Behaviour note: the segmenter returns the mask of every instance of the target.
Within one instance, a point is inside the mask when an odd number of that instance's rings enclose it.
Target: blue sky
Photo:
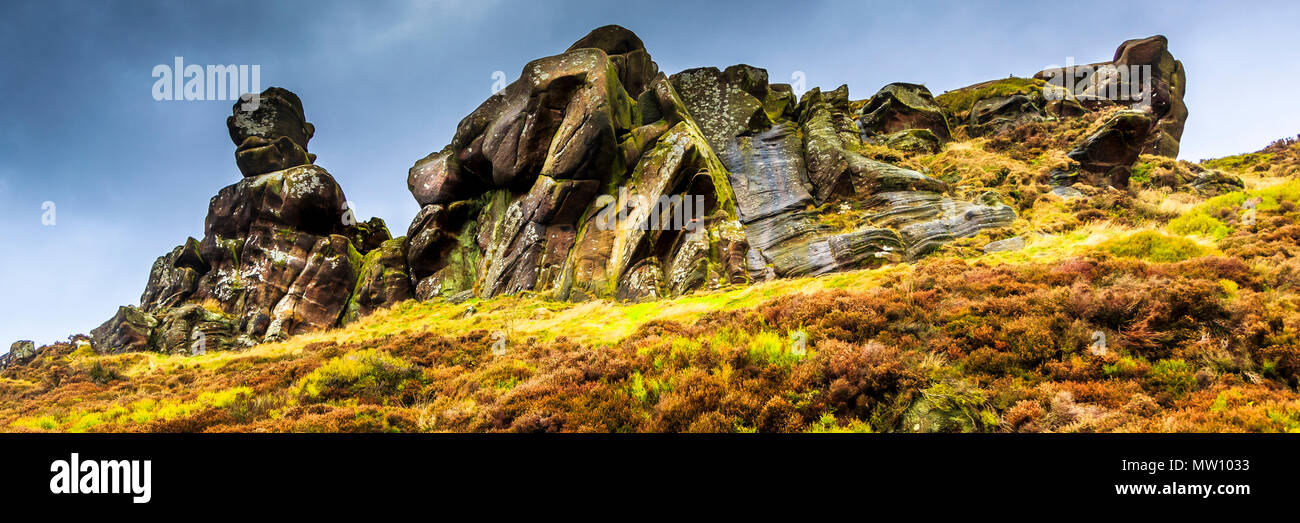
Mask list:
[[[851,98],[864,98],[893,81],[925,83],[934,93],[1012,74],[1027,75],[1072,56],[1080,63],[1108,60],[1122,40],[1164,33],[1188,72],[1190,117],[1182,143],[1182,158],[1194,160],[1256,150],[1272,140],[1300,132],[1300,101],[1289,92],[1300,80],[1294,24],[1300,9],[1295,3],[1089,2],[1078,3],[802,2],[513,2],[482,0],[439,2],[192,2],[8,0],[0,4],[0,98],[6,101],[0,148],[0,352],[18,338],[47,343],[96,327],[122,304],[137,304],[153,260],[190,236],[200,237],[209,197],[240,178],[224,122],[230,101],[159,102],[151,97],[153,67],[181,56],[190,64],[260,64],[262,87],[283,86],[298,93],[317,132],[309,147],[343,187],[359,217],[383,217],[398,236],[418,209],[404,184],[412,162],[448,143],[458,121],[489,95],[495,70],[513,79],[528,60],[557,53],[595,27],[615,22],[639,34],[663,71],[744,63],[766,68],[774,82],[788,81],[795,70],[805,72],[808,87],[849,84]],[[56,225],[42,226],[42,203],[56,203]]]

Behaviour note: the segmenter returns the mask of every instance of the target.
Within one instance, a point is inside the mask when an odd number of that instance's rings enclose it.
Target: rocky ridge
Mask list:
[[[1187,111],[1182,102],[1186,76],[1161,36],[1124,42],[1105,66],[1151,65],[1155,90],[1152,104],[1124,104],[1087,92],[1053,92],[1045,70],[1029,78],[985,82],[935,97],[922,85],[899,83],[884,86],[867,100],[851,100],[847,86],[796,94],[788,84],[770,83],[766,70],[744,64],[663,74],[637,35],[619,26],[598,27],[562,53],[527,63],[518,78],[461,120],[449,145],[417,161],[408,173],[407,187],[421,208],[404,237],[392,238],[382,220],[355,221],[338,184],[307,149],[314,131],[297,96],[281,88],[267,89],[252,112],[237,103],[227,123],[242,179],[212,197],[202,239],[191,238],[156,260],[138,306],[124,306],[88,338],[100,353],[145,350],[168,352],[233,349],[335,326],[407,299],[432,300],[534,293],[554,300],[645,300],[784,277],[812,275],[916,259],[949,242],[1013,223],[1018,213],[998,190],[962,190],[929,173],[906,168],[870,152],[876,147],[907,152],[937,152],[957,137],[1005,137],[1023,123],[1111,116],[1069,150],[1067,165],[1047,175],[1054,186],[1124,186],[1140,154],[1174,157]],[[851,227],[827,226],[828,209],[852,203],[865,211]],[[24,345],[0,362],[8,366],[36,350]]]

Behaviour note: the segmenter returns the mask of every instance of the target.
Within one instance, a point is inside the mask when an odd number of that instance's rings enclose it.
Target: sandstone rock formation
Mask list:
[[[407,185],[422,209],[408,231],[408,264],[418,299],[537,291],[558,299],[644,299],[772,277],[818,274],[922,254],[945,241],[1011,222],[1016,213],[990,196],[971,203],[951,198],[943,181],[863,156],[855,150],[878,135],[899,146],[932,150],[951,136],[945,114],[922,85],[891,84],[853,111],[847,86],[824,92],[816,88],[797,98],[788,84],[769,84],[766,70],[748,65],[692,69],[669,76],[661,75],[638,38],[626,29],[610,26],[597,29],[561,54],[528,63],[517,81],[489,99],[460,123],[451,144],[414,164]],[[848,230],[831,230],[809,208],[844,198],[869,198],[873,217]],[[691,227],[674,227],[668,217],[684,216]],[[612,227],[601,218],[617,216]]]
[[[1093,108],[1112,105],[1125,105],[1148,113],[1152,120],[1150,129],[1142,145],[1142,153],[1173,157],[1177,156],[1179,142],[1188,112],[1183,100],[1186,86],[1186,76],[1182,63],[1174,59],[1168,48],[1167,38],[1161,35],[1126,41],[1118,47],[1111,61],[1075,66],[1074,72],[1063,68],[1047,69],[1034,74],[1035,79],[1052,81],[1054,85],[1072,85],[1076,88],[1070,94],[1085,106]],[[1149,97],[1132,98],[1125,94],[1148,93]],[[1151,84],[1149,91],[1139,84],[1147,81]],[[1143,71],[1142,67],[1149,67],[1149,77]]]
[[[619,27],[598,28],[564,53],[527,63],[519,79],[492,97],[461,122],[450,145],[415,164],[407,183],[422,208],[408,231],[408,267],[420,299],[472,292],[483,297],[526,291],[543,292],[564,300],[619,294],[630,299],[662,295],[672,289],[694,288],[705,280],[742,278],[735,240],[726,225],[736,219],[725,172],[667,77],[659,72],[637,36]],[[649,221],[672,216],[693,218],[693,232]],[[704,196],[703,203],[681,198],[683,194]],[[659,212],[660,199],[671,202],[666,212]]]
[[[1150,103],[1135,102],[1115,112],[1116,102],[1097,93],[1055,88],[1043,80],[1052,73],[986,82],[935,97],[923,85],[887,84],[865,100],[851,100],[848,86],[796,94],[790,85],[769,83],[767,71],[747,64],[691,69],[670,76],[660,72],[640,38],[622,27],[598,27],[561,53],[531,61],[512,84],[492,96],[460,122],[450,144],[415,162],[407,174],[407,188],[421,207],[404,237],[392,238],[382,220],[355,222],[341,187],[307,149],[314,132],[296,95],[279,87],[266,90],[252,111],[237,103],[227,125],[243,179],[222,189],[211,200],[202,239],[191,238],[156,260],[138,306],[125,306],[91,334],[95,350],[189,352],[229,349],[347,323],[405,299],[453,300],[530,292],[560,300],[644,300],[778,277],[813,275],[918,258],[954,240],[1012,224],[1017,214],[998,191],[957,186],[870,151],[880,149],[901,154],[935,154],[957,136],[1002,136],[1027,123],[1109,114],[1068,152],[1071,168],[1050,174],[1058,195],[1083,196],[1072,183],[1124,186],[1139,154],[1175,155],[1185,115],[1183,67],[1169,54],[1164,36],[1124,42],[1111,62],[1092,65],[1108,71],[1146,65],[1153,71]],[[1175,183],[1217,186],[1226,183],[1210,173]],[[990,243],[990,251],[1019,249],[1024,239]],[[857,209],[850,219],[827,220],[833,209]],[[1104,89],[1126,79],[1117,74],[1105,77]]]
[[[1148,114],[1142,111],[1126,110],[1115,114],[1106,121],[1101,128],[1086,137],[1084,141],[1068,153],[1067,157],[1078,162],[1081,169],[1087,174],[1099,176],[1108,183],[1118,186],[1127,186],[1130,167],[1138,158],[1142,151],[1142,146],[1152,127],[1152,120]],[[1093,185],[1101,185],[1100,181],[1089,181]]]
[[[1078,162],[1078,170],[1053,174],[1053,182],[1065,186],[1078,181],[1095,185],[1127,186],[1131,166],[1142,153],[1175,158],[1188,111],[1183,101],[1186,82],[1184,67],[1168,52],[1168,40],[1163,36],[1156,36],[1126,41],[1119,46],[1111,61],[1045,69],[1027,78],[1010,78],[979,83],[941,95],[939,101],[948,103],[946,109],[950,117],[964,126],[964,132],[972,137],[1008,133],[1019,124],[1049,118],[1085,117],[1108,108],[1122,108],[1101,127],[1087,136],[1070,152],[1069,157]]]
[[[202,240],[192,238],[155,261],[139,306],[123,306],[111,320],[91,332],[94,346],[100,352],[147,350],[190,352],[236,348],[303,331],[330,327],[356,315],[406,299],[412,295],[404,261],[403,241],[392,241],[381,219],[357,224],[348,208],[343,191],[329,173],[312,163],[316,157],[306,151],[315,128],[306,121],[301,102],[294,93],[273,86],[262,93],[256,109],[247,111],[237,102],[226,126],[236,147],[235,159],[244,179],[220,190],[210,203]]]
[[[19,364],[31,359],[35,355],[37,350],[33,341],[29,340],[20,340],[11,344],[8,352],[0,356],[0,368],[4,368],[14,364]]]
[[[869,99],[859,112],[858,125],[865,137],[877,134],[887,134],[910,129],[927,129],[943,141],[951,138],[947,119],[942,110],[935,102],[929,90],[921,85],[902,83],[888,84]]]

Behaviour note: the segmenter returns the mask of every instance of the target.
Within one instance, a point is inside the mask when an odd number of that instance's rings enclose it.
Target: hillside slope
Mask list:
[[[1300,180],[1294,167],[1240,170],[1243,189],[1211,197],[1156,186],[1155,180],[1203,166],[1148,157],[1131,191],[1105,191],[1073,201],[1042,195],[1008,230],[956,242],[917,263],[762,283],[639,303],[607,301],[562,302],[527,293],[484,300],[404,302],[347,326],[242,350],[180,356],[143,352],[99,356],[81,337],[42,350],[31,362],[2,371],[0,426],[17,431],[1206,431],[1300,431],[1300,351],[1297,347],[1300,295]],[[967,167],[1030,168],[991,140],[958,140],[940,153],[908,156],[915,164],[942,165],[959,156]],[[985,253],[988,242],[1015,232],[1026,241],[1023,249]],[[1282,143],[1261,165],[1300,154],[1298,145]],[[1231,167],[1252,154],[1203,163]]]

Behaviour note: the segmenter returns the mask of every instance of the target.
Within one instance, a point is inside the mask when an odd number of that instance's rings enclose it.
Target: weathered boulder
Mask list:
[[[931,154],[939,152],[942,146],[942,141],[931,131],[927,129],[909,129],[879,136],[877,142],[890,148],[906,152],[927,153]]]
[[[565,52],[586,48],[599,49],[605,53],[618,72],[618,79],[629,94],[635,97],[643,93],[659,72],[657,64],[652,61],[640,38],[628,29],[615,25],[608,25],[596,29],[570,46]]]
[[[989,253],[1016,251],[1024,249],[1026,245],[1026,241],[1020,236],[1013,236],[1013,237],[990,242],[983,247],[984,252]]]
[[[723,72],[713,67],[689,69],[670,76],[671,82],[694,120],[714,150],[723,155],[730,146],[731,140],[743,133],[765,129],[772,123],[764,109],[763,101],[767,96],[767,71],[741,64],[728,67]]]
[[[525,290],[554,288],[577,233],[574,225],[594,198],[600,185],[598,180],[557,180],[547,176],[538,176],[528,192],[505,206],[501,197],[495,198],[489,203],[488,211],[481,214],[478,224],[478,245],[485,256],[479,287],[484,296],[515,293]]]
[[[461,173],[445,169],[446,176],[475,176],[481,184],[494,188],[527,188],[536,174],[565,179],[598,179],[607,176],[619,149],[616,137],[633,127],[631,108],[634,101],[616,78],[618,72],[604,51],[594,48],[580,48],[563,54],[535,60],[525,66],[521,78],[490,98],[460,124],[451,144]],[[473,198],[477,194],[457,192],[448,197],[454,200]]]
[[[307,152],[308,143],[314,134],[314,126],[306,121],[301,101],[293,92],[273,86],[260,94],[255,102],[240,101],[235,104],[234,114],[227,119],[227,126],[231,138],[237,147],[235,154],[237,166],[245,176],[253,176],[311,163],[316,157]],[[255,107],[251,112],[247,107]]]
[[[741,221],[747,223],[774,215],[805,208],[813,202],[797,127],[790,123],[784,123],[750,136],[737,137],[733,146],[727,148],[721,159],[729,169],[731,185],[736,195],[736,203]]]
[[[1081,169],[1088,173],[1088,181],[1093,185],[1109,184],[1118,187],[1127,187],[1132,165],[1141,153],[1148,135],[1152,128],[1152,120],[1147,112],[1134,110],[1124,110],[1113,115],[1098,129],[1086,137],[1083,142],[1067,153],[1067,157],[1079,163]]]
[[[462,195],[479,193],[487,189],[480,179],[461,172],[455,151],[448,149],[433,153],[417,162],[408,172],[408,189],[421,206],[450,203]]]
[[[1046,80],[1057,86],[1074,87],[1073,93],[1085,106],[1100,107],[1120,105],[1150,114],[1151,129],[1145,134],[1141,149],[1142,153],[1176,158],[1183,129],[1188,113],[1185,103],[1186,77],[1182,64],[1168,51],[1168,39],[1160,34],[1150,37],[1125,41],[1117,48],[1111,61],[1075,66],[1074,71],[1067,68],[1052,68],[1035,73],[1034,78]]]
[[[345,226],[343,234],[348,237],[356,249],[362,254],[366,254],[379,247],[384,243],[392,239],[391,234],[384,220],[377,217],[373,217],[364,222],[348,224],[350,210],[345,212],[344,220]]]
[[[450,145],[417,162],[408,173],[408,188],[422,207],[407,232],[406,260],[416,298],[486,296],[531,291],[571,300],[605,297],[640,300],[769,277],[815,274],[896,259],[908,248],[898,228],[920,221],[948,219],[933,232],[914,235],[931,244],[1001,220],[981,218],[977,209],[968,221],[946,214],[944,209],[984,208],[942,196],[947,184],[926,175],[867,158],[859,154],[864,127],[899,148],[934,152],[949,135],[946,118],[923,86],[892,83],[865,104],[866,113],[852,111],[847,86],[824,92],[814,87],[797,100],[789,85],[770,85],[766,70],[746,65],[691,69],[668,77],[657,73],[638,38],[621,28],[605,26],[558,55],[530,62],[517,81],[487,100],[461,122]],[[923,192],[932,196],[914,218],[838,231],[823,225],[809,207],[836,199]],[[885,209],[882,215],[905,216],[907,209]]]
[[[686,223],[715,232],[734,212],[725,171],[707,143],[706,133],[692,121],[673,81],[660,73],[637,37],[625,29],[612,26],[597,29],[561,54],[537,60],[525,66],[520,79],[492,97],[462,121],[450,145],[418,162],[408,174],[408,188],[423,207],[408,229],[406,259],[417,298],[450,297],[469,291],[485,296],[534,290],[562,298],[619,295],[618,282],[639,263],[638,274],[662,274],[651,287],[682,291],[744,270],[717,262],[731,250],[699,248],[702,242],[685,238]],[[716,134],[730,132],[723,120],[712,120],[708,131]],[[745,92],[751,112],[763,116],[763,104]],[[741,81],[755,72],[734,68],[725,73]],[[709,267],[703,281],[684,267]]]
[[[896,233],[878,235],[853,233],[838,235],[818,223],[804,208],[834,197],[854,194],[852,165],[862,158],[846,148],[858,140],[856,125],[850,115],[847,85],[826,93],[814,88],[796,105],[788,85],[767,85],[767,72],[747,65],[737,65],[720,72],[713,68],[693,70],[673,77],[693,118],[705,122],[706,137],[727,170],[741,225],[728,245],[727,278],[732,282],[772,277],[820,273],[853,266],[899,245]],[[669,281],[682,277],[687,281],[698,281],[703,276],[691,276],[690,266],[700,275],[706,266],[697,260],[693,265],[680,265],[668,274]],[[703,244],[688,241],[687,246]]]
[[[834,90],[823,94],[817,87],[805,93],[799,103],[798,116],[802,130],[804,155],[808,170],[808,175],[816,202],[823,203],[835,196],[853,195],[850,165],[854,153],[845,149],[847,145],[860,141],[856,125],[849,115],[848,90],[845,84]]]
[[[425,205],[413,220],[406,237],[407,263],[416,298],[426,300],[439,296],[449,296],[472,290],[477,279],[481,253],[476,241],[477,235],[477,214],[484,204],[481,200],[467,200],[453,203],[445,207],[441,205]]]
[[[248,177],[221,189],[211,201],[205,224],[205,236],[199,253],[211,264],[216,264],[213,256],[214,242],[222,238],[246,237],[256,221],[280,227],[319,235],[343,231],[346,199],[341,188],[330,174],[317,165],[304,165],[284,170]]]
[[[725,169],[702,135],[702,131],[689,120],[684,120],[665,133],[658,142],[641,156],[624,186],[614,194],[603,195],[595,200],[581,225],[558,286],[558,296],[577,300],[617,294],[621,278],[639,264],[657,263],[668,287],[681,291],[690,286],[673,285],[675,278],[684,278],[695,284],[723,280],[719,274],[734,274],[739,268],[723,266],[716,250],[699,250],[697,231],[707,229],[711,240],[724,238],[719,228],[734,227],[735,210]],[[709,274],[702,279],[693,279],[671,271],[700,261],[699,256],[709,259]]]
[[[1196,173],[1184,183],[1193,190],[1206,195],[1217,195],[1229,192],[1243,190],[1245,186],[1243,181],[1240,177],[1214,169],[1206,169]]]
[[[36,347],[34,342],[30,340],[20,340],[11,344],[8,354],[11,362],[20,363],[30,359],[35,356],[36,351]]]
[[[198,251],[198,241],[190,238],[185,245],[178,246],[169,253],[156,259],[151,269],[148,281],[140,299],[141,308],[146,311],[153,312],[179,304],[190,297],[197,288],[199,276],[207,270]]]
[[[92,345],[98,353],[115,353],[148,350],[155,345],[153,337],[154,329],[158,324],[158,320],[151,314],[133,306],[121,306],[115,316],[91,331]]]
[[[983,229],[1009,226],[1017,216],[1012,208],[1000,202],[995,192],[986,192],[973,202],[968,202],[945,198],[940,200],[933,218],[914,222],[901,227],[899,231],[907,250],[907,256],[914,259],[930,252],[955,239],[973,236]]]
[[[266,338],[271,339],[311,330],[319,330],[339,324],[346,304],[357,282],[357,275],[362,258],[347,237],[336,234],[320,238],[316,242],[307,258],[305,265],[285,294],[275,305],[270,314],[271,321],[266,330]]]
[[[1040,92],[1035,91],[1027,94],[1019,94],[986,98],[974,103],[970,112],[969,121],[971,132],[975,136],[1000,133],[1024,122],[1040,119],[1046,114],[1046,101]]]
[[[862,135],[888,134],[908,129],[928,129],[943,141],[949,140],[951,136],[948,122],[942,109],[935,101],[929,90],[921,85],[905,83],[892,83],[883,87],[859,110],[857,122]]]
[[[1150,112],[1157,119],[1143,146],[1143,153],[1177,158],[1180,141],[1188,113],[1184,100],[1186,89],[1186,77],[1182,62],[1174,59],[1168,48],[1168,39],[1161,34],[1151,37],[1126,41],[1116,51],[1113,61],[1118,66],[1151,66],[1153,75],[1152,80],[1153,93]]]
[[[200,354],[208,351],[241,349],[253,345],[256,341],[239,333],[238,319],[195,303],[189,303],[169,309],[158,318],[159,322],[155,329],[151,350],[165,353],[182,354]]]
[[[850,167],[853,185],[859,194],[872,195],[884,192],[907,191],[926,191],[940,193],[948,191],[947,183],[916,171],[900,167],[884,162],[867,158],[860,155],[852,154],[847,156],[851,160]]]
[[[344,312],[344,323],[351,322],[376,310],[414,297],[414,289],[407,267],[405,237],[384,241],[379,247],[365,254],[360,266],[358,279]]]
[[[255,336],[264,332],[272,320],[271,310],[290,292],[290,288],[308,264],[310,255],[320,241],[332,234],[344,233],[345,198],[341,189],[330,175],[318,166],[306,165],[246,178],[235,184],[224,188],[213,198],[205,224],[206,233],[199,251],[212,268],[201,279],[195,296],[200,299],[214,299],[228,312],[239,315],[244,332]],[[347,298],[347,294],[336,298],[340,308]]]

